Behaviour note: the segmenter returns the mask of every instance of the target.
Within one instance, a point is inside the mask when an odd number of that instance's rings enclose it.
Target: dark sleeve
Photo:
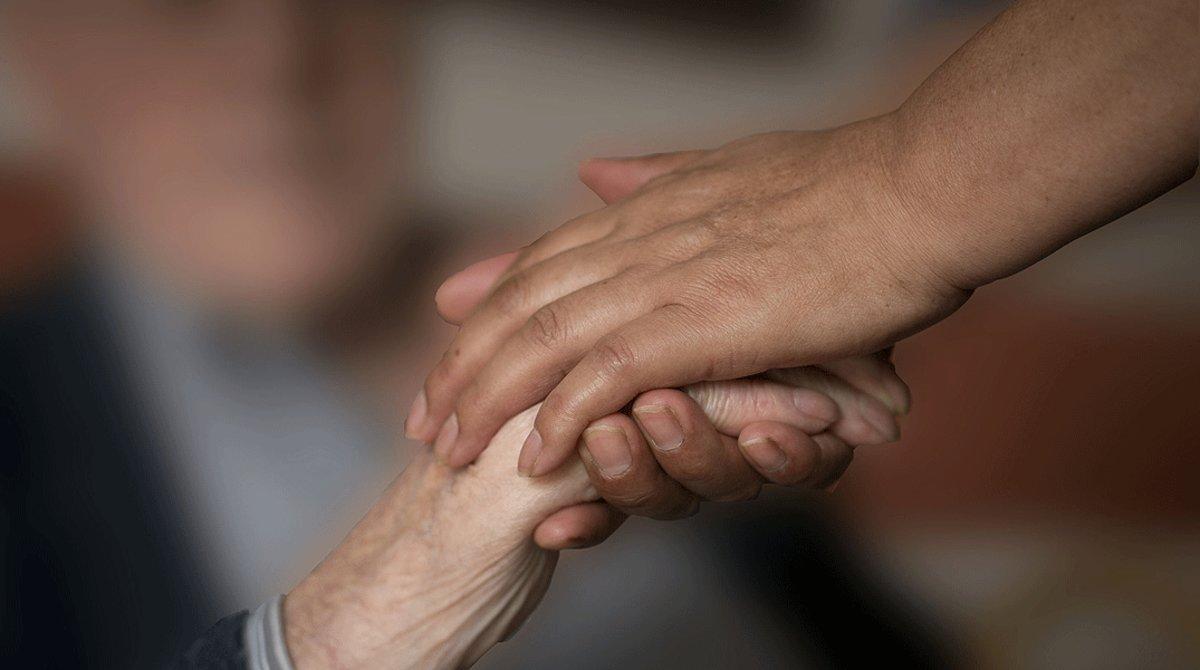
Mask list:
[[[248,615],[246,610],[220,620],[203,635],[192,643],[170,666],[172,670],[206,670],[210,669],[229,670],[244,670],[248,668],[243,632]]]

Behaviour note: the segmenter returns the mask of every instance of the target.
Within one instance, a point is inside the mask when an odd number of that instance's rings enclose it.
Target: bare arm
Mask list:
[[[426,412],[409,426],[413,436],[432,441],[440,431],[455,464],[470,462],[508,415],[546,399],[520,459],[521,470],[538,476],[554,469],[572,452],[587,422],[617,410],[643,391],[815,363],[880,350],[952,313],[982,284],[1028,266],[1068,241],[1155,197],[1195,174],[1198,142],[1197,9],[1193,0],[1150,2],[1043,0],[1017,3],[966,44],[894,113],[826,131],[773,133],[741,139],[715,150],[589,162],[580,174],[598,193],[633,190],[631,195],[565,224],[524,249],[483,304],[474,310],[425,385]]]
[[[1200,127],[1200,75],[1197,4],[1188,0],[1155,2],[1039,0],[1019,2],[980,32],[923,83],[894,115],[897,131],[895,172],[899,194],[909,199],[939,230],[932,231],[944,246],[939,262],[954,285],[970,289],[1025,268],[1064,244],[1136,208],[1195,175]]]

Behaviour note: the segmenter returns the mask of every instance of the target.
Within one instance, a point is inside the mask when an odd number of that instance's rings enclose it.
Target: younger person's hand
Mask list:
[[[682,390],[660,389],[644,393],[633,402],[631,413],[644,439],[630,441],[625,434],[594,423],[585,432],[578,451],[601,501],[563,509],[540,524],[534,537],[542,547],[556,549],[589,546],[603,540],[616,529],[627,514],[666,519],[694,514],[700,501],[730,501],[754,498],[766,483],[806,489],[830,489],[849,467],[855,447],[893,441],[899,436],[898,416],[908,411],[909,392],[884,355],[844,360],[825,366],[773,371],[757,378],[695,384]]]

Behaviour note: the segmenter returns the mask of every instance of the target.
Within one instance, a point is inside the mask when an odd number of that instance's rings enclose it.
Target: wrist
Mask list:
[[[836,129],[833,143],[834,157],[822,180],[833,188],[817,199],[823,212],[835,212],[837,224],[820,232],[833,240],[842,254],[847,271],[864,292],[856,308],[869,317],[861,330],[872,338],[861,350],[841,353],[859,353],[887,346],[949,315],[967,300],[973,287],[963,283],[954,239],[945,234],[946,227],[939,224],[939,213],[905,169],[904,148],[895,116],[890,114],[869,119]]]
[[[510,636],[537,603],[549,582],[556,556],[530,545],[507,551],[484,563],[446,561],[442,569],[398,577],[367,569],[365,583],[348,584],[340,581],[307,580],[286,597],[283,604],[283,626],[287,649],[296,670],[328,668],[418,667],[427,668],[452,668],[469,666],[491,647]],[[412,552],[402,548],[388,560],[403,563]]]
[[[525,412],[522,422],[508,424],[473,466],[456,472],[434,461],[432,454],[422,453],[389,488],[338,548],[285,598],[283,606],[284,635],[296,670],[313,668],[456,667],[467,665],[508,634],[527,616],[547,588],[557,555],[539,549],[531,540],[532,529],[554,510],[595,497],[585,473],[577,461],[547,477],[535,480],[518,477],[513,466],[522,435],[528,432],[533,413]]]
[[[460,498],[471,485],[424,453],[392,484],[379,501],[333,553],[286,596],[283,605],[284,636],[296,670],[315,668],[457,667],[480,638],[487,638],[488,610],[511,597],[505,590],[517,591],[527,562],[537,562],[536,549],[528,540],[505,530],[485,539],[476,520],[482,506],[466,509]]]
[[[1048,176],[1041,177],[1032,157],[1019,154],[1021,147],[995,146],[984,131],[968,135],[943,131],[928,106],[909,102],[888,115],[890,144],[887,172],[913,235],[924,241],[930,265],[952,287],[968,292],[1026,268],[1091,227],[1074,220],[1079,216],[1054,196],[1054,189],[1066,187]]]
[[[941,173],[953,167],[929,161],[920,146],[922,142],[904,118],[901,109],[872,120],[877,138],[879,184],[888,210],[882,228],[886,229],[884,237],[908,266],[919,270],[923,279],[939,292],[967,294],[990,280],[986,262],[977,253],[979,240],[971,241],[971,221],[965,220],[957,205],[958,200],[948,179]]]

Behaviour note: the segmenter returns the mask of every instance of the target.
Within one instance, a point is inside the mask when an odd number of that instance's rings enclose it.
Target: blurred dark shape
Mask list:
[[[514,639],[492,650],[480,663],[481,670],[570,667],[579,670],[687,668],[724,669],[854,668],[873,667],[883,660],[889,668],[960,668],[958,649],[950,644],[944,623],[916,610],[868,565],[820,496],[773,490],[754,502],[705,505],[697,516],[666,525],[648,519],[631,519],[613,539],[587,552],[568,552],[561,557],[559,572],[544,603]]]
[[[203,574],[204,548],[188,543],[176,511],[183,505],[165,487],[163,452],[130,391],[129,369],[115,346],[114,337],[82,274],[71,274],[42,287],[0,315],[0,444],[3,448],[0,477],[0,518],[3,584],[0,588],[0,657],[11,667],[159,667],[215,619]]]
[[[0,168],[0,209],[4,214],[0,221],[0,306],[31,285],[49,277],[61,264],[66,238],[70,232],[65,194],[55,184],[53,180],[14,164],[2,164]]]
[[[797,35],[810,30],[827,6],[827,1],[763,0],[748,0],[740,2],[723,2],[716,0],[689,2],[677,0],[575,0],[568,2],[549,0],[507,0],[512,4],[527,11],[568,13],[572,15],[592,14],[591,20],[610,26],[628,25],[639,28],[670,33],[677,38],[719,49],[760,49],[794,45]]]
[[[1103,310],[1040,300],[1023,287],[997,286],[981,291],[960,313],[897,347],[897,367],[911,385],[916,401],[901,444],[860,459],[844,487],[862,515],[891,523],[1000,519],[1102,519],[1113,522],[1192,527],[1200,516],[1200,488],[1195,483],[1200,467],[1200,424],[1196,422],[1197,391],[1200,386],[1200,321],[1195,314],[1167,316],[1129,305],[1111,304]]]
[[[962,653],[939,621],[926,612],[919,612],[912,602],[886,585],[873,565],[863,562],[861,549],[848,540],[840,521],[821,506],[779,503],[721,511],[717,531],[726,534],[730,540],[720,545],[732,564],[750,566],[745,579],[754,588],[780,628],[789,632],[796,647],[811,649],[821,661],[818,667],[855,668],[878,666],[881,662],[892,668],[950,668],[963,666]]]

